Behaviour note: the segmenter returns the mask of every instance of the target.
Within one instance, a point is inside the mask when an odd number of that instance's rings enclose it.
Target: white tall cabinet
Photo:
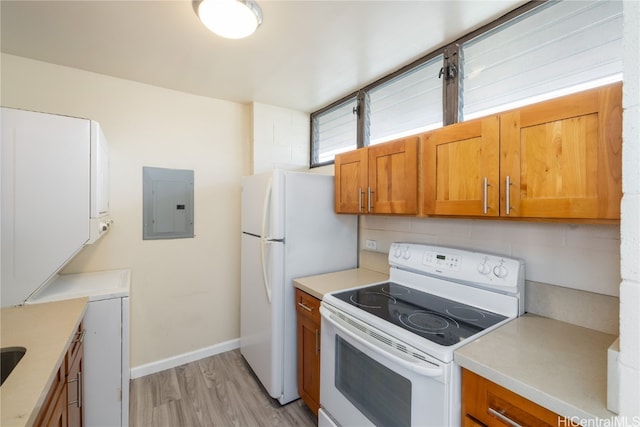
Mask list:
[[[78,252],[89,239],[90,197],[90,120],[2,107],[1,112],[1,245],[1,306],[9,306],[23,303],[26,297],[47,281]]]
[[[85,330],[83,368],[84,381],[83,426],[128,426],[129,410],[129,303],[130,271],[127,269],[64,275],[59,275],[46,286],[25,302],[31,304],[83,297],[88,297],[89,301],[83,322]]]
[[[0,111],[1,117],[0,185],[1,189],[0,244],[1,269],[0,278],[0,305],[4,307],[22,304],[33,304],[88,296],[88,303],[83,322],[85,330],[83,364],[83,426],[128,426],[129,402],[129,270],[122,270],[66,275],[56,275],[90,240],[95,241],[97,237],[91,235],[91,219],[108,225],[108,152],[106,142],[97,123],[90,120],[2,107]]]

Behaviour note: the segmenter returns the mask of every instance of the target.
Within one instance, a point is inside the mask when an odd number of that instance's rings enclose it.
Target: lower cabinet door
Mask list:
[[[48,427],[67,427],[68,425],[67,398],[66,400],[67,392],[66,384],[61,393],[57,397],[56,401],[49,416],[44,420],[42,425]]]
[[[317,417],[319,408],[320,382],[320,300],[315,297],[304,292],[296,288],[297,335],[297,358],[298,368],[297,372],[298,388],[298,393],[302,399]]]
[[[83,389],[82,364],[82,347],[79,353],[76,357],[71,366],[67,378],[67,417],[67,423],[68,427],[82,427],[83,423],[82,421]]]
[[[307,405],[317,417],[318,414],[320,387],[320,325],[314,322],[307,317],[298,315],[298,393]]]

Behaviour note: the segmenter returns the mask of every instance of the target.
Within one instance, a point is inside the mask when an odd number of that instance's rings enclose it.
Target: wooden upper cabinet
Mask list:
[[[369,193],[367,198],[367,205],[369,213],[399,214],[417,214],[417,163],[418,137],[408,137],[396,141],[368,147],[368,175]]]
[[[486,118],[455,124],[428,133],[423,136],[423,144],[422,167],[424,183],[424,212],[428,214],[472,216],[476,215],[499,216],[499,128],[500,122],[498,116],[491,116]]]
[[[335,189],[334,199],[335,203],[335,211],[339,213],[364,213],[365,193],[367,186],[368,179],[367,170],[367,149],[363,148],[341,154],[335,156],[335,179],[334,183]]]
[[[417,214],[418,157],[417,155],[419,136],[413,136],[336,155],[335,162],[335,211],[339,213],[386,214]]]
[[[452,125],[428,133],[423,136],[422,174],[424,178],[422,214],[431,215],[543,219],[596,220],[616,220],[620,219],[622,145],[621,128],[621,84],[617,83],[524,107],[498,115]]]
[[[501,215],[532,218],[607,219],[620,219],[620,201],[622,196],[621,171],[622,125],[621,84],[618,83],[521,108],[501,115],[501,181],[506,187],[507,179],[512,184],[501,194]]]

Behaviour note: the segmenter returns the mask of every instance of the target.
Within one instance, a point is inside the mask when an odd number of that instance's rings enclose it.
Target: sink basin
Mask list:
[[[9,347],[5,348],[0,348],[0,362],[1,380],[0,385],[5,382],[5,381],[22,358],[26,352],[26,348],[22,347]]]

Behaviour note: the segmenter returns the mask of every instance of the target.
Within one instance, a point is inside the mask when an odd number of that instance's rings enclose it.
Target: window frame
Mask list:
[[[310,168],[326,166],[333,164],[335,160],[330,160],[322,162],[316,161],[314,163],[314,154],[317,150],[314,144],[314,121],[317,116],[331,111],[355,98],[357,100],[356,105],[360,105],[358,98],[359,92],[357,91],[349,94],[335,101],[310,115],[310,141],[309,150]],[[359,134],[360,132],[359,123],[359,119],[358,119],[356,140],[360,140]]]
[[[443,55],[443,70],[455,66],[456,76],[452,79],[443,79],[443,98],[442,102],[444,126],[457,123],[462,116],[460,99],[462,94],[460,83],[460,53],[462,44],[512,20],[529,11],[553,0],[532,0],[508,12],[491,22],[466,34],[453,42],[442,45],[414,61],[349,94],[310,114],[310,168],[320,167],[334,164],[335,159],[323,162],[314,161],[314,147],[318,144],[314,139],[314,119],[318,116],[347,101],[355,96],[357,101],[356,105],[357,113],[357,128],[355,145],[354,149],[362,148],[369,145],[367,98],[369,91],[431,60],[439,55]]]

